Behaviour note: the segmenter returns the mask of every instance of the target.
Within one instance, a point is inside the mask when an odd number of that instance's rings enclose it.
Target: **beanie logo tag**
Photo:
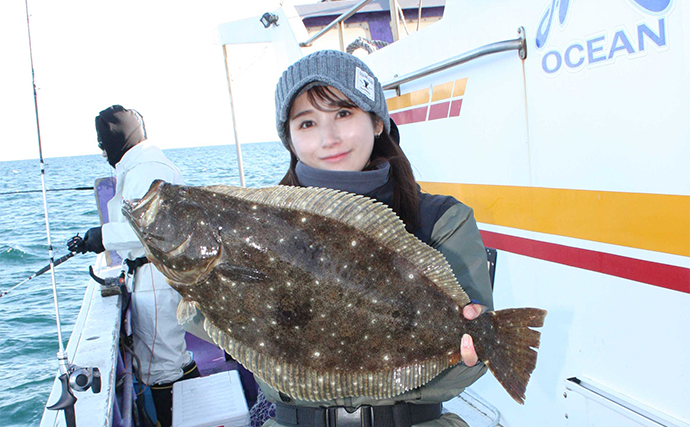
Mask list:
[[[355,81],[355,88],[360,92],[366,96],[373,102],[375,102],[375,81],[373,77],[363,70],[357,66],[356,70]]]

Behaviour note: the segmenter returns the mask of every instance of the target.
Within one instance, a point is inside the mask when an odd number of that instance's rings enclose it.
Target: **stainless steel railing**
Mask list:
[[[341,23],[353,15],[362,8],[373,0],[362,0],[361,2],[355,5],[348,11],[341,15],[320,31],[316,34],[305,41],[300,43],[300,47],[310,47],[314,41],[322,36],[332,28],[337,25],[341,26],[340,30],[341,32],[341,43],[342,45],[342,28]],[[341,50],[345,49],[341,46]]]
[[[404,84],[435,73],[470,61],[486,55],[513,50],[517,50],[522,61],[527,57],[525,32],[523,27],[518,27],[518,38],[489,44],[452,57],[440,62],[401,76],[397,76],[392,80],[383,84],[383,89],[388,90],[395,89],[399,92],[400,85]]]

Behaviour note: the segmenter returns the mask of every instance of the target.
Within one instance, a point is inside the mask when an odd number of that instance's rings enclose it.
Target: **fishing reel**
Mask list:
[[[101,377],[100,370],[96,367],[91,368],[89,367],[80,367],[73,365],[68,373],[69,377],[69,382],[71,389],[81,392],[86,392],[90,387],[94,394],[100,393],[101,387]]]
[[[81,367],[74,365],[70,365],[65,355],[61,359],[59,355],[62,369],[64,373],[59,376],[59,380],[61,384],[61,393],[57,402],[47,407],[48,410],[64,410],[65,420],[68,427],[72,427],[76,426],[76,419],[74,405],[77,400],[72,390],[82,392],[87,391],[90,387],[94,394],[100,393],[101,389],[101,377],[100,370],[96,367]]]
[[[84,245],[84,241],[82,237],[80,237],[78,233],[77,235],[71,238],[67,241],[67,246],[70,252],[75,253],[81,253]]]

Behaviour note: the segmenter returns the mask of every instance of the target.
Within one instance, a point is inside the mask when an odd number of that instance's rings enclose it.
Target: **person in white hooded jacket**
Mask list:
[[[116,173],[116,193],[108,203],[109,221],[101,226],[89,229],[83,239],[73,239],[68,247],[70,251],[80,253],[92,252],[99,253],[105,250],[115,250],[131,266],[137,266],[133,279],[131,298],[133,341],[134,352],[139,362],[139,376],[144,384],[151,388],[158,421],[162,427],[171,426],[172,384],[178,380],[200,376],[185,342],[185,331],[176,320],[176,307],[182,297],[167,284],[162,274],[146,259],[143,246],[121,212],[122,201],[143,198],[152,182],[159,179],[176,184],[184,183],[179,170],[163,153],[159,148],[148,141],[142,116],[135,110],[114,105],[98,113],[96,124],[99,147]]]

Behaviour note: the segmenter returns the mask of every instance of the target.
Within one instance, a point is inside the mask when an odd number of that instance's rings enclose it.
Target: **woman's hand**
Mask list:
[[[465,365],[469,367],[474,366],[478,361],[478,357],[475,350],[471,335],[465,334],[462,336],[461,347],[461,358]],[[483,309],[482,305],[478,304],[468,304],[463,309],[463,314],[466,319],[471,320],[475,319],[482,313]]]

